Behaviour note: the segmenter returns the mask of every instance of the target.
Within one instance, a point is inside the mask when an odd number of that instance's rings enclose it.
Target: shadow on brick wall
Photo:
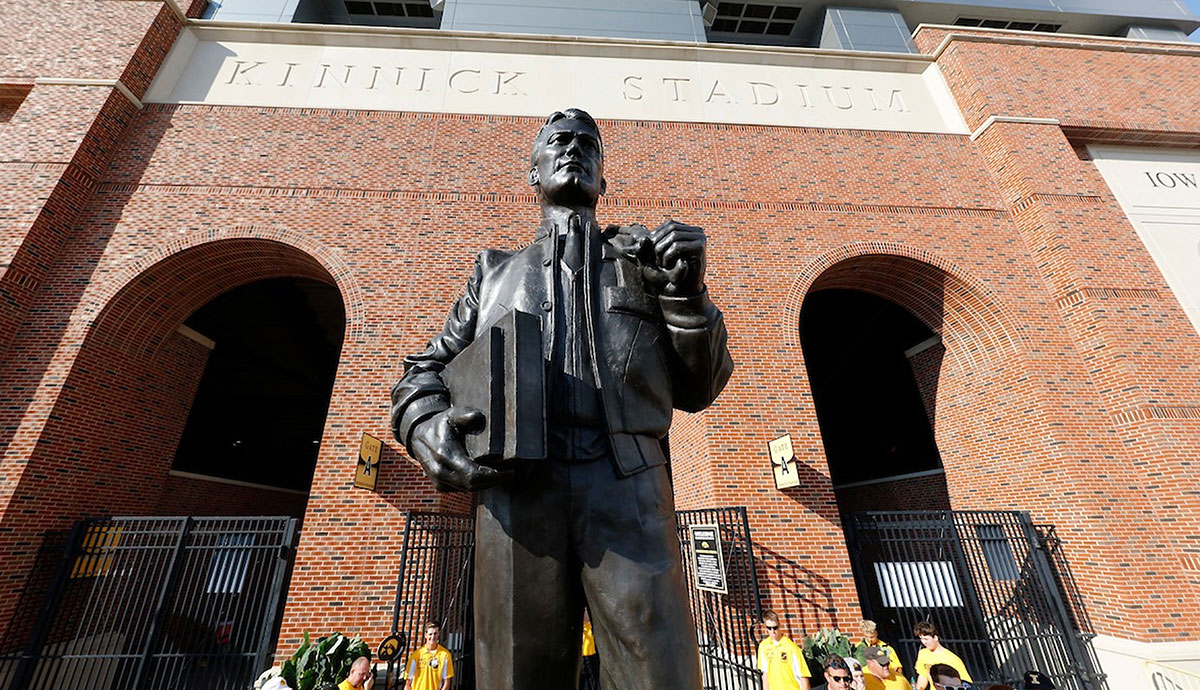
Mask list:
[[[802,461],[797,461],[795,465],[800,481],[799,486],[780,490],[783,494],[792,500],[804,506],[813,513],[818,515],[831,524],[840,526],[842,522],[830,477]]]
[[[754,548],[756,560],[756,570],[763,596],[763,608],[772,610],[779,616],[790,637],[795,641],[822,628],[838,626],[839,620],[830,581],[806,567],[787,557],[757,543]]]

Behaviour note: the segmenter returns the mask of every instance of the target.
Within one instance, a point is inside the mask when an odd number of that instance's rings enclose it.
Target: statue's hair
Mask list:
[[[551,125],[562,120],[578,120],[588,126],[595,133],[603,152],[603,143],[598,125],[592,116],[584,110],[577,108],[568,108],[562,111],[557,111],[549,115],[534,140],[531,153],[531,161],[536,155],[543,132]]]

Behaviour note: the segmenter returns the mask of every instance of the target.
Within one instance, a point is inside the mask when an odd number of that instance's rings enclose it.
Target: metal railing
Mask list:
[[[455,690],[467,690],[474,687],[474,643],[471,598],[473,583],[474,516],[466,514],[408,511],[401,554],[392,629],[401,634],[403,654],[387,666],[387,687],[399,679],[410,650],[423,643],[424,625],[431,620],[441,626],[441,643],[451,654],[455,671],[451,687]]]
[[[744,507],[676,511],[676,522],[692,614],[696,627],[705,689],[738,690],[756,690],[762,686],[761,673],[756,666],[757,646],[756,628],[762,616],[761,602],[746,511]],[[728,594],[704,590],[697,587],[688,528],[694,525],[714,525],[718,527]]]
[[[77,523],[67,539],[36,616],[15,625],[28,631],[22,651],[0,658],[0,689],[13,690],[36,688],[167,690],[199,688],[248,688],[259,671],[269,666],[277,629],[279,608],[290,561],[296,521],[286,517],[121,517],[85,520]]]
[[[1064,557],[1049,558],[1048,548],[1059,544],[1045,526],[1040,533],[1026,513],[1011,511],[905,511],[854,513],[847,521],[847,533],[856,579],[866,615],[879,623],[881,636],[893,643],[907,669],[912,669],[919,643],[912,631],[917,621],[930,620],[938,627],[942,643],[961,657],[976,683],[1018,683],[1026,670],[1038,669],[1053,679],[1056,686],[1065,690],[1108,690],[1092,649],[1090,623],[1078,597],[1071,597],[1070,606],[1061,588],[1074,585]]]

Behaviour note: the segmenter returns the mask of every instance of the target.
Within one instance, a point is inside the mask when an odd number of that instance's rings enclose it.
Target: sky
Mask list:
[[[1193,14],[1200,15],[1200,0],[1184,0],[1184,3]],[[1194,41],[1200,41],[1200,29],[1199,29],[1191,34],[1190,39]]]

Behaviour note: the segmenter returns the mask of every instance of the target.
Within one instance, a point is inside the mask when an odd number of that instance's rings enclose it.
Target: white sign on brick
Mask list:
[[[187,28],[144,100],[151,102],[539,116],[574,105],[603,118],[800,126],[924,132],[966,133],[966,128],[936,65],[925,56],[874,56],[799,49],[711,46],[442,33],[407,30],[346,31],[205,25]]]
[[[1092,146],[1089,150],[1104,177],[1196,329],[1200,333],[1200,153],[1147,148]]]

